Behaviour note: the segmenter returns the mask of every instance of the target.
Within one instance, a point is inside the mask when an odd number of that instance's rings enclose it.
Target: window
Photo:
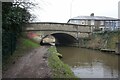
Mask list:
[[[104,25],[104,21],[100,21],[100,25]]]
[[[91,20],[91,25],[94,25],[94,20]]]

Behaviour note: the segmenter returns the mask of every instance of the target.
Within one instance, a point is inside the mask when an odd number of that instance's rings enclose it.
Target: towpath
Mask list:
[[[22,57],[16,62],[14,62],[16,63],[12,65],[14,66],[12,66],[3,74],[3,78],[49,78],[51,75],[51,71],[49,67],[48,66],[47,57],[46,53],[47,55],[47,50],[48,48],[44,46],[42,47],[41,45],[41,47],[34,49],[26,55],[25,55]]]

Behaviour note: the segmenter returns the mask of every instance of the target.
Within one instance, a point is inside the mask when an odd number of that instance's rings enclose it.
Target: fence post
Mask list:
[[[120,54],[120,42],[116,43],[116,52],[115,50],[116,54]]]
[[[13,35],[12,37],[12,32],[10,32],[10,40],[11,44],[10,42],[11,46],[11,56],[12,54],[12,39]]]

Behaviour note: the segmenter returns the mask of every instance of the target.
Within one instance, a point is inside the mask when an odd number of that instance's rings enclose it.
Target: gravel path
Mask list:
[[[42,48],[42,46],[36,49],[33,49],[31,52],[26,55],[22,57],[14,64],[13,65],[13,66],[8,69],[5,73],[4,75],[3,73],[3,78],[49,78],[51,74],[51,71],[49,67],[48,66],[47,57],[46,53],[47,55],[47,50],[48,48],[44,46]]]

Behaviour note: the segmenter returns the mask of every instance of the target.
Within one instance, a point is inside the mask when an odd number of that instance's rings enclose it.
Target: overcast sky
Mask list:
[[[36,7],[32,10],[32,13],[36,15],[37,18],[36,19],[37,21],[46,22],[57,22],[66,23],[68,20],[69,19],[73,17],[80,16],[88,16],[92,13],[94,13],[96,17],[97,16],[105,16],[109,17],[118,18],[118,1],[120,1],[120,0],[35,0],[40,8]]]

